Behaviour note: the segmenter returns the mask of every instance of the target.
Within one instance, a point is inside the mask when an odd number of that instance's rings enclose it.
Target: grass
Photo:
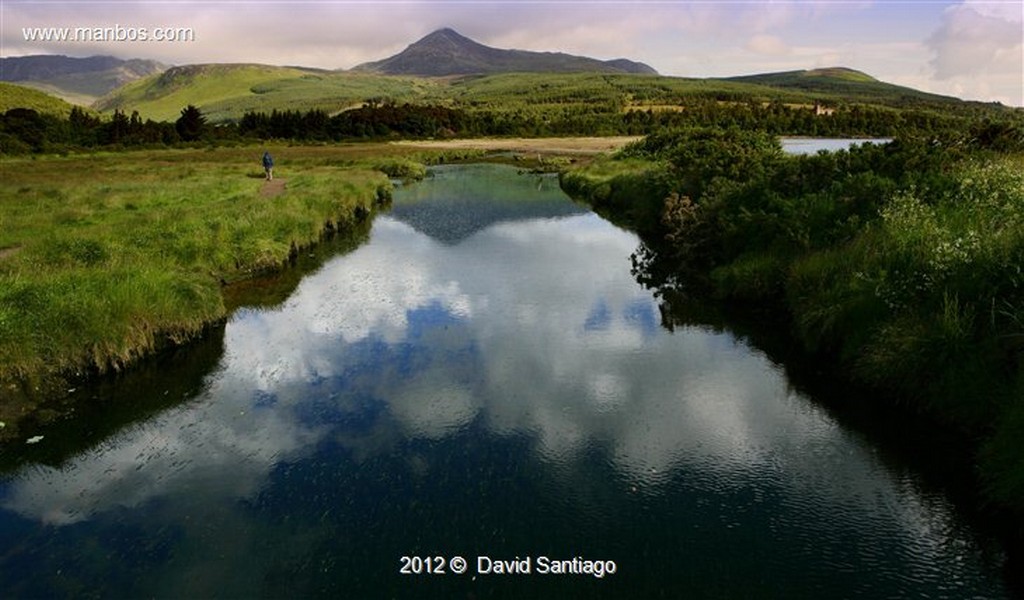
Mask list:
[[[287,180],[285,193],[272,197],[261,197],[260,148],[234,148],[210,150],[175,150],[1,161],[0,192],[0,381],[56,372],[121,368],[164,344],[186,340],[226,314],[222,285],[280,267],[296,249],[317,242],[326,227],[345,230],[367,216],[391,187],[387,177],[371,165],[383,153],[423,158],[410,150],[383,146],[347,146],[326,148],[269,148],[277,160],[276,176]]]
[[[0,115],[13,108],[28,108],[44,114],[49,114],[66,118],[70,113],[72,105],[65,101],[41,91],[23,86],[5,82],[0,82]]]
[[[178,68],[131,83],[121,88],[97,104],[101,110],[111,111],[116,107],[127,111],[138,110],[143,119],[172,121],[179,117],[182,108],[189,104],[199,106],[212,123],[238,120],[246,111],[301,110],[321,109],[333,113],[355,106],[372,97],[387,97],[399,100],[413,100],[424,96],[437,85],[429,79],[310,70],[262,65],[225,65],[196,65]]]
[[[568,170],[561,176],[565,191],[611,213],[610,217],[637,229],[654,251],[653,257],[641,255],[639,275],[669,289],[676,285],[685,292],[696,289],[684,275],[692,275],[718,297],[776,311],[793,324],[793,335],[807,350],[836,361],[849,375],[883,397],[898,400],[968,433],[978,440],[981,481],[987,486],[987,498],[1016,512],[1024,524],[1024,449],[1020,434],[1024,429],[1024,237],[1024,154],[979,152],[965,156],[952,154],[940,161],[906,142],[891,149],[863,150],[833,156],[778,157],[766,163],[765,179],[742,180],[756,168],[745,166],[732,175],[731,163],[743,166],[742,153],[729,145],[705,148],[687,137],[686,145],[644,159],[643,148],[659,141],[652,136],[614,157]],[[696,209],[673,220],[673,194],[659,193],[654,183],[661,177],[670,188],[697,195]],[[692,184],[685,175],[694,164],[705,181],[722,172],[727,177],[704,186]],[[661,216],[657,226],[644,231],[639,216]],[[895,165],[884,162],[901,152]]]

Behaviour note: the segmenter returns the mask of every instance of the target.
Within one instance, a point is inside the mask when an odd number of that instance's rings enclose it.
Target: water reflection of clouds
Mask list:
[[[567,506],[585,510],[594,499],[573,489],[594,473],[588,462],[598,455],[637,493],[691,490],[710,518],[757,527],[759,521],[744,512],[760,501],[769,524],[761,536],[785,538],[813,553],[824,535],[857,541],[855,561],[883,563],[896,551],[916,558],[900,575],[936,578],[934,571],[970,555],[970,535],[959,529],[943,496],[922,494],[914,478],[888,472],[869,449],[790,388],[780,368],[728,334],[695,328],[661,331],[655,302],[628,275],[628,257],[637,239],[590,215],[496,223],[452,244],[436,241],[394,218],[377,218],[371,242],[305,278],[279,310],[241,310],[226,327],[224,358],[198,398],[129,429],[59,468],[32,466],[0,486],[0,506],[25,518],[61,526],[94,518],[101,530],[126,517],[180,528],[189,541],[209,550],[184,559],[194,572],[208,574],[207,587],[169,566],[163,576],[207,596],[234,574],[261,571],[250,555],[270,537],[294,535],[290,524],[275,532],[262,513],[242,511],[276,494],[288,498],[288,471],[333,469],[338,447],[360,466],[400,452],[399,460],[415,478],[438,473],[445,458],[429,454],[436,441],[467,430],[522,440],[545,467]],[[306,535],[315,541],[336,531],[314,521]],[[257,579],[245,578],[235,588],[259,594]],[[404,473],[384,472],[380,476],[401,479]]]
[[[679,406],[672,405],[689,371],[709,366],[650,347],[655,306],[630,280],[624,263],[636,240],[591,216],[497,224],[454,247],[439,244],[398,222],[384,218],[375,225],[374,241],[307,278],[279,311],[241,311],[226,328],[224,360],[201,397],[118,436],[107,445],[76,458],[64,470],[38,466],[20,475],[4,503],[9,509],[54,523],[74,522],[111,506],[135,506],[172,489],[214,490],[232,497],[251,494],[274,463],[304,453],[331,428],[324,406],[341,413],[363,410],[353,396],[370,397],[386,403],[389,417],[374,426],[397,426],[404,435],[434,438],[452,433],[480,416],[494,431],[536,435],[538,451],[565,460],[592,443],[610,444],[623,468],[642,475],[649,466],[667,470],[680,453]],[[587,328],[595,306],[601,306],[601,327]],[[704,342],[700,335],[687,344]]]
[[[477,421],[498,435],[528,435],[543,459],[567,465],[590,447],[604,448],[621,473],[639,485],[659,483],[670,470],[684,463],[707,473],[748,469],[777,460],[778,447],[800,442],[808,452],[843,440],[841,432],[805,403],[791,399],[783,375],[762,357],[724,335],[692,329],[658,336],[654,301],[629,278],[627,258],[636,239],[591,215],[497,224],[453,246],[443,245],[390,218],[379,218],[371,242],[306,279],[278,311],[241,311],[226,328],[226,356],[201,397],[118,436],[107,445],[80,456],[61,469],[37,466],[19,475],[3,502],[7,509],[51,523],[71,523],[116,506],[134,507],[161,495],[184,493],[221,498],[246,497],[258,490],[275,464],[310,454],[327,435],[360,454],[387,451],[402,437],[441,438]],[[337,424],[366,412],[372,403],[384,411],[357,430],[340,430]],[[873,466],[855,461],[840,468],[871,472]],[[787,465],[790,470],[820,468],[810,460]]]

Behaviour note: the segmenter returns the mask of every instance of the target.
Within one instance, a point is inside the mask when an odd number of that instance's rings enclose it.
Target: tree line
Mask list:
[[[7,154],[54,152],[79,148],[157,147],[193,143],[227,143],[269,139],[319,142],[400,138],[432,138],[496,136],[643,135],[686,127],[759,130],[774,135],[842,136],[897,136],[910,132],[943,135],[969,128],[979,121],[978,115],[924,110],[896,110],[857,105],[837,108],[823,116],[810,107],[789,105],[778,102],[724,102],[698,98],[674,110],[573,105],[563,105],[509,108],[500,106],[455,107],[408,104],[372,99],[355,109],[330,114],[322,109],[255,111],[245,113],[237,122],[211,124],[196,106],[185,106],[176,122],[160,122],[141,118],[138,112],[115,111],[107,120],[75,106],[66,118],[22,108],[11,109],[0,116],[0,152]],[[1008,123],[1024,120],[1018,114],[999,118]]]

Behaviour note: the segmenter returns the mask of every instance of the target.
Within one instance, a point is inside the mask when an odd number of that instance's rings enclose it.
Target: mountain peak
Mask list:
[[[416,51],[422,52],[455,54],[464,53],[476,53],[488,48],[462,35],[450,28],[443,28],[434,31],[408,46],[405,52]]]
[[[424,37],[416,43],[421,43],[429,41],[438,40],[465,41],[473,41],[462,35],[452,28],[445,27],[434,31]]]
[[[419,40],[409,45],[403,52],[383,60],[359,65],[353,70],[395,75],[410,75],[435,76],[502,73],[507,72],[576,72],[639,73],[656,74],[655,70],[646,65],[625,59],[605,61],[559,53],[499,49],[487,46],[462,35],[453,29],[445,27],[432,32]]]
[[[877,82],[878,80],[871,76],[861,71],[846,67],[829,67],[825,68],[817,68],[802,72],[805,77],[826,77],[858,82]]]

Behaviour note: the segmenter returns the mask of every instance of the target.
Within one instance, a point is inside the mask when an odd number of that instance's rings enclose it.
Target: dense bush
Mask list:
[[[847,151],[795,157],[782,156],[760,133],[688,129],[652,135],[626,149],[616,164],[659,173],[670,192],[654,199],[599,197],[601,207],[645,202],[660,207],[656,228],[641,231],[644,243],[633,258],[638,280],[662,291],[690,293],[708,291],[720,297],[775,308],[790,318],[795,335],[808,349],[836,359],[854,378],[989,440],[982,455],[986,479],[994,496],[1024,513],[1024,447],[1018,434],[1024,429],[1024,157],[1004,150],[1024,151],[1018,127],[983,122],[947,136],[907,136],[883,146],[864,145]],[[600,174],[617,172],[614,164],[564,175],[562,180],[599,182],[611,193],[617,183]],[[594,192],[579,184],[571,191]]]

